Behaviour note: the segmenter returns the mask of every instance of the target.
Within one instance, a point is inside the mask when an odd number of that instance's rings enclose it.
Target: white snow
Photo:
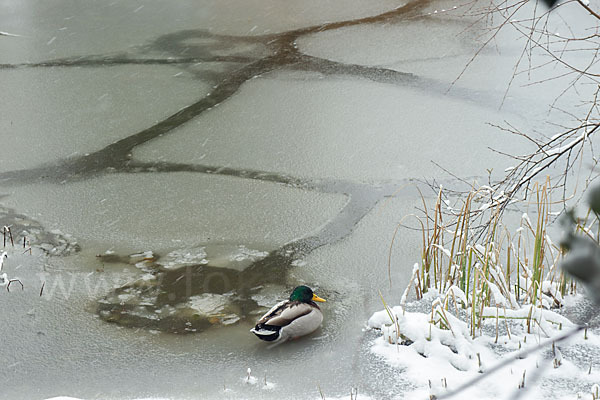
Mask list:
[[[523,213],[521,218],[527,223],[529,227],[533,227],[534,226],[531,221],[527,213]],[[520,228],[516,230],[519,231],[523,231],[521,230],[523,229],[519,230]]]
[[[482,314],[490,320],[484,320],[483,334],[478,332],[475,338],[471,337],[469,324],[453,316],[449,311],[445,311],[451,329],[441,329],[431,322],[432,312],[403,312],[403,307],[393,307],[391,311],[396,321],[392,322],[386,310],[374,313],[367,323],[370,328],[381,330],[381,334],[373,343],[371,350],[392,367],[401,370],[401,380],[408,382],[405,399],[422,399],[434,395],[438,396],[459,386],[519,351],[536,345],[547,336],[554,337],[565,332],[573,326],[569,320],[553,311],[527,307],[515,310],[487,306]],[[553,357],[550,346],[514,362],[475,384],[454,398],[478,398],[482,399],[509,398],[517,390],[525,372],[526,377],[527,399],[576,398],[578,390],[584,398],[591,397],[592,386],[600,382],[600,373],[593,370],[588,375],[589,361],[572,356],[578,352],[588,354],[600,351],[600,337],[588,331],[586,341],[583,332],[578,332],[575,336],[557,345]],[[530,383],[529,378],[541,368],[543,368],[540,381]],[[441,305],[441,297],[435,293],[428,298],[435,298],[431,305],[436,309]],[[532,314],[531,332],[527,333],[526,318]],[[499,321],[499,334],[496,340],[496,321]],[[510,338],[505,328],[505,322],[510,326]],[[460,297],[460,292],[452,287],[452,291]],[[408,338],[413,344],[401,343]],[[397,328],[403,336],[398,337]]]
[[[0,270],[1,272],[3,267],[4,261],[7,257],[8,259],[8,255],[6,251],[3,251],[0,255]]]
[[[568,150],[571,149],[581,142],[587,138],[587,133],[585,132],[578,137],[567,144],[563,146],[558,146],[552,149],[545,151],[546,155],[549,156],[553,156],[558,154],[563,153]]]

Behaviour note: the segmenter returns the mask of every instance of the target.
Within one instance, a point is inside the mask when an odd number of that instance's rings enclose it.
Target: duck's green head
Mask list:
[[[312,289],[306,286],[302,285],[295,288],[290,296],[290,301],[298,301],[306,303],[310,303],[312,301],[325,302],[325,300],[319,297],[313,293]]]

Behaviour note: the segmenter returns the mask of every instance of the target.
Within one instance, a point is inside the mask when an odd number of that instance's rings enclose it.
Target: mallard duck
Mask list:
[[[314,294],[311,288],[302,285],[295,288],[291,294],[289,300],[282,301],[269,310],[257,323],[255,327],[251,330],[256,336],[262,340],[280,343],[306,335],[314,331],[321,325],[323,318],[322,312],[319,307],[315,302],[325,302],[325,300]]]

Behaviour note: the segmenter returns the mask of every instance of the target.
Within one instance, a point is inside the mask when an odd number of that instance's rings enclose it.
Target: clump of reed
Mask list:
[[[499,319],[521,319],[526,321],[528,332],[533,324],[540,324],[541,311],[562,307],[564,295],[576,293],[576,283],[562,272],[558,265],[563,253],[559,245],[551,239],[548,229],[556,214],[551,211],[552,202],[549,181],[534,186],[531,204],[535,209],[535,216],[532,221],[527,213],[522,214],[520,221],[512,230],[503,222],[509,219],[505,202],[493,197],[488,188],[472,189],[454,209],[439,188],[434,206],[428,208],[424,200],[423,217],[418,218],[422,234],[422,249],[420,264],[415,266],[409,286],[414,288],[416,299],[420,300],[428,291],[438,292],[441,300],[433,303],[432,310],[432,323],[443,329],[452,329],[446,315],[453,302],[457,316],[459,307],[465,310],[473,338],[481,331],[482,322],[488,318],[495,318],[497,327]],[[578,230],[599,242],[598,217],[590,211],[585,217],[577,221]],[[553,313],[544,313],[545,320],[563,328],[560,319],[552,320]],[[510,331],[507,323],[506,328],[510,336]]]

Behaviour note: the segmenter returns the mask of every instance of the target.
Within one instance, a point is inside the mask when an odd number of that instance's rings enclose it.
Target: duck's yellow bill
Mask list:
[[[313,299],[313,301],[322,302],[326,302],[326,300],[321,298],[315,294],[313,293],[312,301]]]

